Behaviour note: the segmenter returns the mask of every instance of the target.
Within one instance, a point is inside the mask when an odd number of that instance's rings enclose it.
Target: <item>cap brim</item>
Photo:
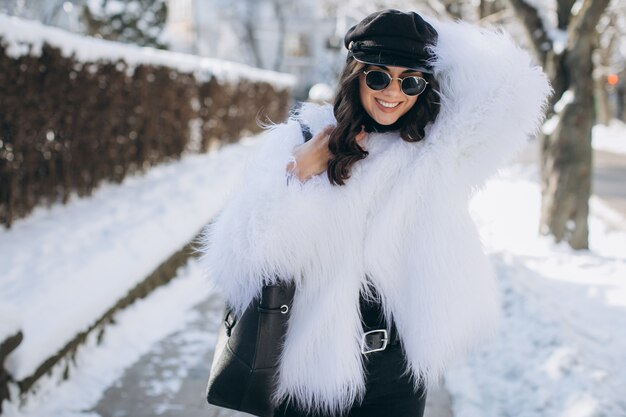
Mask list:
[[[371,54],[365,53],[360,53],[357,57],[354,53],[349,53],[349,56],[362,63],[370,65],[390,66],[405,67],[413,70],[432,74],[433,72],[432,68],[427,67],[423,62],[417,62],[413,59],[389,55],[382,53]]]

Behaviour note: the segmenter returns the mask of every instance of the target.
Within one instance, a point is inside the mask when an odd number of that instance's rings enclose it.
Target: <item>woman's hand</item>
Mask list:
[[[327,170],[329,160],[333,156],[328,147],[329,136],[332,132],[335,126],[329,125],[306,142],[295,147],[293,153],[296,162],[291,161],[287,165],[287,170],[291,173],[297,175],[300,181],[303,182],[315,175],[319,174]],[[362,127],[361,132],[357,135],[356,140],[360,144],[367,134]]]

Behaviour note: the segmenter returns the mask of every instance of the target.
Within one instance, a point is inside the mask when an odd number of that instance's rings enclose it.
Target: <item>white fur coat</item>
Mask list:
[[[469,196],[538,129],[550,87],[543,72],[503,33],[478,29],[465,23],[443,23],[429,20],[439,33],[434,69],[441,89],[441,111],[422,142],[406,143],[395,133],[371,133],[364,142],[370,156],[356,163],[345,186],[331,186],[325,172],[302,184],[297,181],[285,184],[285,168],[295,146],[304,141],[298,123],[292,120],[269,129],[236,194],[204,233],[203,260],[209,278],[219,287],[229,305],[240,313],[274,276],[296,281],[297,289],[279,369],[276,400],[290,398],[306,409],[321,409],[338,414],[364,395],[364,357],[360,352],[361,327],[358,294],[369,278],[381,294],[386,317],[395,320],[414,381],[431,385],[441,376],[445,365],[494,331],[499,317],[499,303],[492,269],[487,261],[467,208]],[[331,106],[306,105],[299,116],[315,133],[334,121]]]

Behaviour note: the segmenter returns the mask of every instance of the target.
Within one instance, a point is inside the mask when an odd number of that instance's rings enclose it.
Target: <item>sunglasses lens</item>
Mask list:
[[[402,80],[402,90],[406,95],[411,96],[415,96],[421,94],[425,89],[427,84],[426,80],[420,77],[408,77]]]
[[[382,90],[388,86],[390,82],[390,77],[387,73],[380,71],[369,71],[366,75],[365,81],[368,87],[375,91]]]

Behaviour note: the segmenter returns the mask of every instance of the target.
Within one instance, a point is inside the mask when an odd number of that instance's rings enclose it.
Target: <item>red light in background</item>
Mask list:
[[[607,81],[609,85],[615,85],[619,82],[619,78],[617,74],[609,74],[607,78]]]

